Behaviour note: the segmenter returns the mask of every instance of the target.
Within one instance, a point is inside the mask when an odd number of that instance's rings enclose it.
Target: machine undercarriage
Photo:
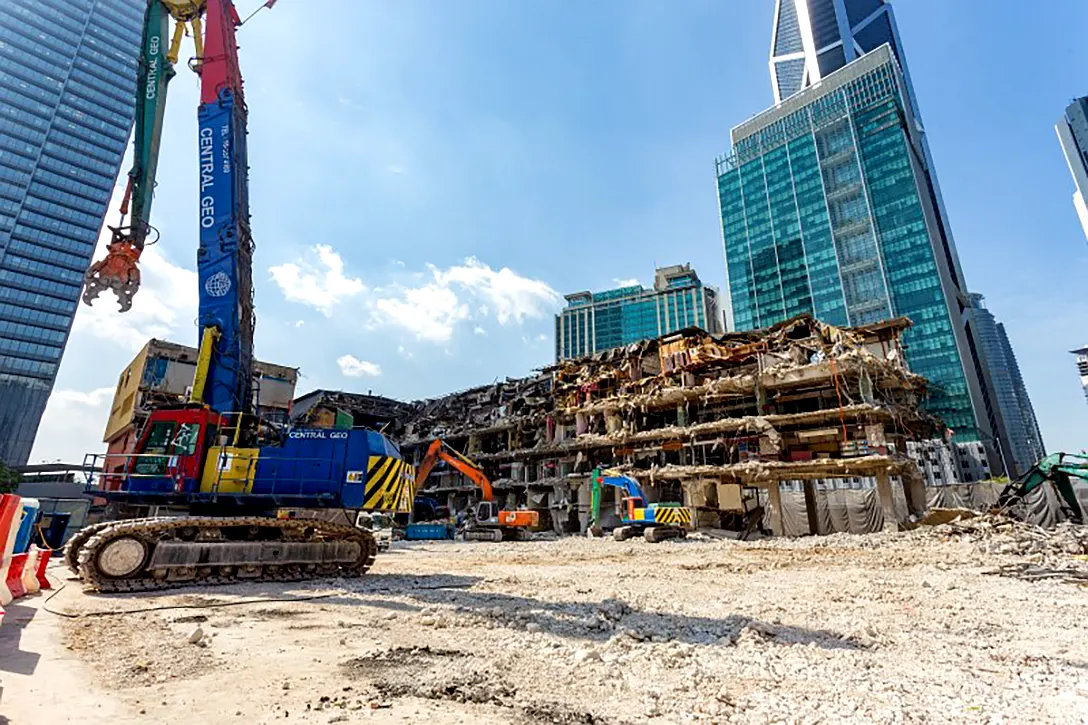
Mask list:
[[[322,577],[359,577],[373,564],[378,548],[371,532],[348,525],[312,519],[280,519],[260,516],[240,517],[193,516],[173,518],[146,518],[104,522],[84,529],[70,541],[65,553],[66,565],[80,576],[86,586],[104,592],[127,592],[157,590],[193,584],[222,584],[243,581],[290,581]]]

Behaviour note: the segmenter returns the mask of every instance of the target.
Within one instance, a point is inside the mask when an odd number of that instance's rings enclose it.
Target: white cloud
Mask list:
[[[614,278],[613,281],[618,288],[634,286],[638,286],[640,284],[638,280],[634,278],[624,279]]]
[[[480,316],[493,315],[500,325],[519,324],[526,318],[539,318],[551,312],[561,301],[561,296],[545,282],[522,276],[505,267],[497,271],[470,256],[463,263],[444,270],[429,265],[432,280],[417,287],[393,286],[376,290],[372,320],[373,324],[398,326],[413,334],[417,339],[433,342],[448,342],[452,337],[456,326],[463,321],[475,319],[470,309],[475,308]],[[483,328],[475,324],[474,332],[479,335]]]
[[[475,326],[473,329],[473,333],[478,336],[487,336],[487,333],[485,329],[479,326]]]
[[[305,323],[304,320],[298,320],[294,323],[294,327],[299,328],[303,327]]]
[[[114,393],[114,387],[103,387],[86,392],[71,390],[54,390],[49,399],[39,430],[47,434],[37,436],[31,462],[51,462],[59,460],[66,463],[82,463],[87,453],[104,451],[105,447],[102,440]]]
[[[525,318],[540,318],[560,305],[562,297],[544,281],[524,277],[506,267],[496,270],[470,256],[462,264],[443,269],[428,264],[428,274],[412,273],[404,276],[419,283],[395,283],[371,290],[360,279],[344,276],[344,261],[332,247],[319,245],[312,248],[322,268],[302,260],[271,267],[269,272],[287,300],[309,305],[330,317],[337,304],[346,298],[365,295],[363,300],[370,313],[369,322],[370,327],[393,326],[409,332],[418,340],[441,343],[450,341],[458,324],[491,315],[500,325],[521,324]]]
[[[397,353],[406,359],[410,359],[414,358],[414,353],[406,349],[402,344],[397,347]]]
[[[372,362],[359,359],[350,354],[346,354],[337,359],[337,363],[342,374],[348,377],[376,377],[382,374],[380,366]]]
[[[438,284],[445,286],[458,284],[471,293],[481,295],[495,310],[496,318],[500,324],[505,325],[512,320],[521,323],[525,317],[541,317],[561,302],[561,296],[545,282],[524,277],[505,267],[497,271],[469,256],[462,265],[453,266],[446,271],[434,270],[435,279]]]
[[[386,167],[387,171],[392,174],[401,175],[408,173],[404,166],[397,164],[391,164]]]
[[[451,339],[454,328],[460,322],[469,318],[468,306],[459,302],[456,294],[450,289],[434,282],[417,288],[395,287],[385,291],[395,291],[397,296],[377,299],[374,303],[373,321],[378,324],[388,324],[401,327],[410,332],[418,339],[434,342],[445,342]]]
[[[317,264],[305,259],[270,267],[269,271],[273,280],[281,290],[287,300],[313,307],[329,317],[333,307],[344,300],[365,293],[366,287],[360,279],[344,276],[344,263],[340,256],[330,245],[316,245],[311,250],[317,257]]]

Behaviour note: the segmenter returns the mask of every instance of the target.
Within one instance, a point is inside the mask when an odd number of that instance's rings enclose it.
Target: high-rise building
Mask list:
[[[133,117],[136,71],[146,0],[5,0],[0,3],[0,458],[15,466],[26,463],[57,371],[80,296],[83,274],[89,265],[129,136]]]
[[[1070,352],[1077,356],[1077,366],[1083,391],[1086,399],[1088,399],[1088,345],[1079,349]]]
[[[893,58],[900,131],[910,152],[900,158],[900,171],[905,163],[917,189],[917,206],[924,220],[929,251],[918,249],[917,254],[931,257],[929,279],[938,279],[964,375],[963,384],[957,383],[947,338],[942,353],[931,347],[914,351],[914,359],[929,358],[921,367],[939,375],[930,409],[943,415],[961,411],[946,420],[956,432],[958,442],[979,438],[986,447],[991,468],[1000,474],[1000,449],[1009,447],[991,434],[999,425],[988,413],[996,407],[981,380],[985,377],[976,335],[964,313],[969,304],[967,289],[941,192],[890,0],[776,0],[770,66],[776,108],[733,130],[734,157],[742,140],[756,135],[758,121],[775,122],[769,116],[801,95],[817,106],[816,99],[835,95],[826,88],[830,78],[839,77],[839,86],[846,82],[840,74],[879,49]],[[924,307],[922,290],[906,291],[918,282],[904,279],[904,272],[889,275],[900,263],[896,260],[883,268],[883,281],[892,298],[891,308],[897,315]],[[897,247],[904,251],[924,238],[909,231],[905,218],[887,215],[877,230],[877,245],[891,247],[877,251],[883,265]],[[846,274],[839,282],[846,284],[859,271],[849,260],[840,265],[837,255],[841,245],[836,238],[830,258],[817,253],[813,260],[819,272],[829,266]],[[868,205],[875,205],[873,191],[888,188],[878,169],[868,171],[858,168]],[[922,328],[908,337],[926,336],[934,329],[935,319],[910,315]],[[843,180],[818,177],[829,202],[837,202],[831,189]],[[851,137],[857,147],[864,129],[857,128],[857,107],[851,110]],[[751,141],[740,155],[750,161]],[[783,269],[787,277],[796,276],[797,268]],[[861,166],[880,164],[870,156]],[[949,396],[958,397],[961,403],[949,404]],[[970,398],[970,411],[961,404]],[[820,122],[811,123],[814,135]],[[727,325],[732,321],[727,304]],[[884,130],[869,126],[871,133]],[[944,354],[946,363],[937,362]]]
[[[1016,360],[1004,327],[985,306],[983,295],[971,294],[971,306],[966,313],[977,336],[984,375],[983,383],[988,389],[987,400],[997,408],[989,413],[997,423],[997,439],[1003,447],[1000,452],[1010,476],[1020,476],[1045,455],[1041,433]]]
[[[1084,197],[1088,192],[1088,96],[1074,100],[1067,108],[1065,114],[1055,127],[1075,184],[1075,191],[1073,197],[1073,203],[1085,234],[1088,238],[1088,206]]]
[[[597,293],[586,291],[566,295],[567,305],[556,318],[556,360],[572,359],[666,334],[689,327],[698,327],[713,333],[721,333],[721,322],[716,289],[703,285],[690,265],[675,265],[656,269],[653,289],[647,289],[637,284]]]
[[[865,54],[888,43],[896,55],[909,83],[891,3],[884,0],[776,0],[770,64],[776,104],[816,82]]]
[[[801,312],[811,312],[828,323],[858,325],[902,315],[915,322],[904,338],[910,367],[931,380],[927,408],[945,421],[960,441],[994,441],[982,386],[979,359],[963,314],[967,302],[953,248],[941,222],[924,146],[911,117],[905,82],[891,46],[884,44],[732,130],[732,152],[716,162],[727,267],[726,321],[729,329],[744,330],[770,325]],[[994,469],[1000,464],[993,445]]]
[[[1004,359],[1009,368],[1016,397],[1024,427],[1024,433],[1026,444],[1025,453],[1033,458],[1029,462],[1033,464],[1046,455],[1046,451],[1040,427],[1028,395],[1025,383],[1006,331],[1005,324],[998,322],[997,329],[1001,347],[1004,352]]]

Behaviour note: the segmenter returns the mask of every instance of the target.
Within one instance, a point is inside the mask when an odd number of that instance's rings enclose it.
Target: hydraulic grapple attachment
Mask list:
[[[128,229],[109,227],[113,235],[113,240],[108,247],[108,252],[105,258],[91,265],[85,275],[84,284],[83,301],[89,305],[104,291],[112,289],[117,296],[121,312],[127,312],[131,307],[133,297],[140,285],[140,273],[137,263],[142,251],[136,244]]]

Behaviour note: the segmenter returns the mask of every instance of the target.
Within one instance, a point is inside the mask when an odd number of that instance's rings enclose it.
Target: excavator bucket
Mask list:
[[[85,275],[84,284],[83,301],[90,306],[102,291],[113,290],[118,299],[120,311],[125,312],[131,308],[133,297],[140,285],[140,273],[137,263],[142,250],[135,245],[131,239],[119,233],[117,229],[110,228],[114,233],[114,240],[108,247],[108,252],[105,258],[91,265]]]

